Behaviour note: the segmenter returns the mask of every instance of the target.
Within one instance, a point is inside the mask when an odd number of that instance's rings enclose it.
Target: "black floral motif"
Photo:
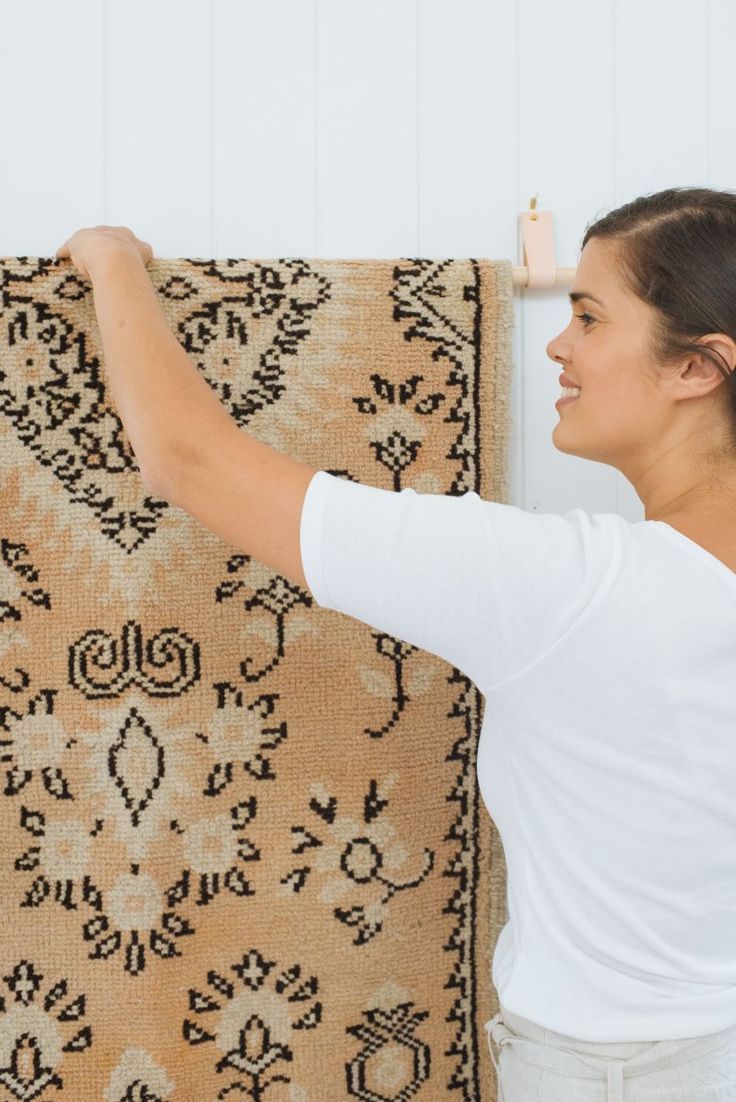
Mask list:
[[[41,990],[44,975],[37,971],[32,961],[23,959],[17,962],[3,979],[13,999],[0,996],[0,1048],[5,1056],[6,1063],[0,1062],[0,1086],[9,1092],[8,1097],[20,1100],[40,1099],[51,1086],[56,1092],[64,1089],[64,1080],[59,1070],[64,1063],[63,1056],[82,1053],[93,1045],[91,1026],[83,1026],[61,1045],[59,1033],[64,1023],[77,1023],[85,1017],[86,999],[83,993],[60,1005],[56,1005],[69,996],[69,984],[66,978],[59,979],[46,993],[40,1006],[37,997]]]
[[[234,979],[210,969],[207,975],[208,990],[189,989],[189,1010],[204,1017],[199,1020],[185,1018],[182,1035],[191,1046],[213,1044],[223,1055],[213,1064],[217,1073],[227,1077],[236,1076],[217,1097],[223,1098],[234,1092],[259,1102],[274,1083],[291,1083],[291,1078],[282,1071],[270,1074],[276,1066],[293,1061],[292,1036],[300,1031],[316,1029],[322,1022],[322,1003],[315,999],[319,989],[316,977],[301,978],[302,967],[297,963],[279,973],[269,982],[270,974],[277,964],[252,947],[239,963],[229,965]]]
[[[364,1102],[375,1102],[375,1093],[371,1085],[376,1082],[389,1083],[391,1093],[383,1096],[398,1101],[412,1098],[430,1077],[431,1067],[431,1051],[429,1046],[414,1036],[417,1026],[428,1017],[428,1011],[412,1011],[409,1001],[386,1008],[379,1006],[364,1011],[364,1022],[347,1028],[347,1032],[363,1042],[363,1048],[346,1066],[348,1095]]]
[[[75,741],[55,712],[56,690],[42,689],[29,700],[23,711],[9,707],[0,709],[0,727],[8,736],[0,739],[5,777],[5,785],[2,795],[15,797],[38,773],[46,791],[56,800],[72,800],[72,794],[69,781],[62,765],[66,752]]]
[[[239,554],[230,558],[225,567],[232,574],[240,572],[240,578],[220,582],[215,591],[215,599],[219,604],[241,595],[240,607],[247,613],[262,611],[272,617],[273,627],[273,641],[270,660],[253,671],[251,667],[255,664],[252,656],[246,656],[240,664],[239,672],[246,683],[256,683],[274,672],[286,654],[286,624],[297,619],[297,624],[306,628],[310,618],[303,615],[304,610],[312,607],[314,603],[310,595],[247,555]]]
[[[263,693],[245,708],[238,693],[232,701],[231,688],[227,683],[218,683],[215,687],[219,693],[218,707],[212,716],[206,732],[197,732],[196,736],[208,749],[215,760],[209,769],[202,792],[206,796],[217,796],[232,782],[238,765],[242,766],[242,771],[259,781],[274,780],[276,776],[269,751],[277,749],[287,738],[287,721],[281,721],[272,726],[264,726],[262,722],[275,713],[278,695]]]
[[[356,903],[351,908],[334,907],[333,916],[356,931],[352,944],[363,945],[381,931],[387,912],[387,903],[397,892],[417,887],[429,876],[434,864],[433,852],[425,848],[421,868],[400,881],[396,874],[409,860],[408,849],[385,812],[389,803],[388,794],[397,779],[391,775],[380,786],[374,778],[364,799],[361,821],[337,813],[338,797],[329,795],[323,785],[313,783],[310,809],[322,819],[328,829],[327,838],[319,838],[301,826],[291,828],[297,842],[292,851],[297,855],[312,847],[320,847],[312,858],[312,865],[296,868],[280,882],[294,893],[301,892],[312,870],[319,876],[322,902],[334,902],[358,890],[369,897],[367,903]]]

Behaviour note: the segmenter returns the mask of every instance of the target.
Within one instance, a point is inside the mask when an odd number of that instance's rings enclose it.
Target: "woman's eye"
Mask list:
[[[584,312],[584,313],[573,315],[581,319],[588,319],[583,321],[585,328],[596,319],[590,315]]]

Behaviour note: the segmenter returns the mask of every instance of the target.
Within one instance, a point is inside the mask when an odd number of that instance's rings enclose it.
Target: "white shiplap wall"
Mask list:
[[[116,0],[0,0],[0,256],[49,255],[80,226],[127,225],[153,246],[156,256],[241,257],[507,257],[520,264],[518,217],[536,191],[541,208],[554,211],[558,264],[574,266],[586,222],[639,194],[671,186],[736,187],[736,146],[732,140],[736,99],[731,63],[736,24],[735,0],[516,0]],[[614,511],[635,522],[644,511],[631,486],[615,469],[558,452],[552,444],[559,369],[546,355],[546,344],[570,318],[565,289],[516,293],[510,503],[537,512]]]

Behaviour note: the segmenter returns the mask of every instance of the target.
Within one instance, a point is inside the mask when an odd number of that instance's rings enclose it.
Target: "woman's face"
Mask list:
[[[606,245],[593,237],[583,248],[570,293],[585,293],[585,297],[571,303],[571,318],[566,328],[547,344],[547,353],[582,390],[574,401],[560,405],[552,440],[558,450],[614,466],[625,473],[643,463],[661,432],[660,419],[663,415],[658,380],[647,372],[646,344],[652,313],[651,309],[622,286]]]
[[[726,381],[717,367],[699,353],[684,356],[680,365],[662,370],[648,351],[649,335],[657,313],[624,286],[615,265],[610,243],[592,237],[583,249],[570,292],[587,295],[571,304],[573,314],[567,327],[547,344],[547,353],[581,390],[579,398],[560,406],[552,440],[559,451],[614,466],[630,481],[645,506],[647,519],[657,519],[679,510],[696,510],[729,486],[731,495],[736,492],[736,460],[723,461],[715,479],[707,458],[709,448],[728,439],[727,390],[718,387]],[[699,339],[721,354],[732,368],[736,360],[736,342],[723,334],[708,334]]]

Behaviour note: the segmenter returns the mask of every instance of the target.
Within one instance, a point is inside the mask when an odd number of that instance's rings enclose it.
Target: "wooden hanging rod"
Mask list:
[[[555,286],[569,286],[572,282],[576,271],[576,267],[555,267]],[[512,280],[514,286],[528,286],[529,271],[528,266],[512,266]]]

